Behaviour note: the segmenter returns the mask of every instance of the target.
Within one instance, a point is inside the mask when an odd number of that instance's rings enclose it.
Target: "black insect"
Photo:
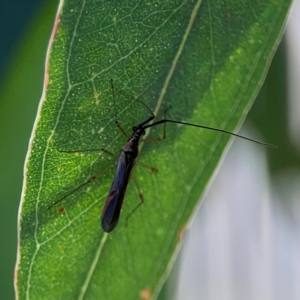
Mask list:
[[[106,200],[101,219],[102,228],[106,232],[111,232],[117,225],[120,217],[120,213],[126,192],[127,187],[139,154],[139,142],[141,142],[141,137],[145,135],[145,129],[153,127],[164,123],[164,136],[156,140],[160,140],[164,139],[166,135],[166,123],[173,123],[205,129],[223,133],[248,140],[268,147],[277,148],[277,146],[261,142],[244,136],[221,129],[214,128],[202,125],[194,124],[180,121],[172,120],[166,118],[166,110],[164,118],[153,123],[149,123],[156,118],[155,116],[149,108],[143,103],[143,104],[149,111],[151,115],[147,120],[132,128],[133,133],[121,150],[117,161],[117,165],[113,181]],[[92,177],[62,198],[52,203],[49,208],[61,201],[84,186],[93,181],[103,172],[103,170]],[[126,134],[118,122],[116,116],[116,124],[125,136]],[[115,104],[113,80],[111,80],[111,87]],[[97,149],[106,152],[110,153],[104,149]],[[66,152],[81,152],[79,151],[63,151]],[[94,150],[84,150],[87,151],[96,151]],[[144,203],[141,195],[142,202],[140,204]]]

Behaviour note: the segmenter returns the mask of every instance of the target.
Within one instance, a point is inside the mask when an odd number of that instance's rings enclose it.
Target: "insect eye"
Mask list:
[[[138,127],[137,129],[137,126],[134,126],[132,129],[134,132],[137,131]]]

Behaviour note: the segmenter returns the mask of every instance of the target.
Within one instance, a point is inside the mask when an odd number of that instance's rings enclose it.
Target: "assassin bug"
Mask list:
[[[164,136],[161,138],[156,138],[156,140],[163,140],[165,136],[166,123],[172,123],[195,127],[214,131],[223,133],[248,140],[268,147],[277,148],[277,146],[261,142],[244,136],[221,129],[214,128],[206,126],[168,119],[166,117],[166,110],[164,118],[153,123],[149,123],[156,118],[151,110],[143,103],[137,100],[137,101],[141,103],[147,108],[151,115],[147,120],[132,128],[133,133],[122,148],[117,161],[117,165],[113,181],[106,200],[101,219],[102,228],[106,232],[110,232],[117,226],[128,183],[137,160],[139,152],[139,142],[142,142],[141,137],[145,134],[145,130],[160,124],[164,124]],[[49,208],[61,201],[68,196],[89,183],[95,180],[101,173],[98,173],[59,200],[51,204]],[[125,136],[125,132],[121,127],[117,120],[116,107],[114,93],[113,81],[111,78],[111,86],[115,108],[116,124]],[[82,150],[85,151],[98,151],[100,150],[111,154],[104,149],[95,149],[93,150]],[[135,208],[133,212],[137,209],[139,205],[143,203],[143,198],[142,202]],[[65,152],[81,152],[79,151],[62,151]]]

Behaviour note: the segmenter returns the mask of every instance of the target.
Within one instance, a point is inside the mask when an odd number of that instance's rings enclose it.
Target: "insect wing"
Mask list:
[[[124,196],[120,194],[120,190],[113,190],[109,195],[107,198],[104,210],[103,209],[102,220],[102,227],[105,232],[110,232],[116,227],[119,220],[120,213],[124,197]]]
[[[134,165],[134,159],[123,151],[122,150],[118,159],[117,167],[114,179],[102,213],[102,227],[105,232],[111,232],[117,225],[119,218],[128,183],[132,169]]]

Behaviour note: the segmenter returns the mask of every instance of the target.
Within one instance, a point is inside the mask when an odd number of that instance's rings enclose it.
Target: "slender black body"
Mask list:
[[[102,227],[105,232],[111,232],[117,225],[119,218],[121,209],[130,177],[131,173],[136,161],[139,152],[138,147],[139,141],[141,136],[145,134],[143,124],[133,128],[133,133],[126,144],[122,148],[118,159],[117,166],[114,178],[103,210],[102,217]]]

